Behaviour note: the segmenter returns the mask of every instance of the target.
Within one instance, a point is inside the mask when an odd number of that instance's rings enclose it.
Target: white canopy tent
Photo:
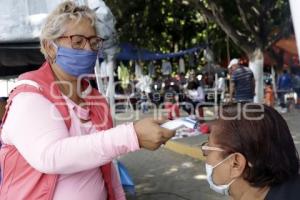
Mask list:
[[[0,42],[8,42],[27,41],[38,40],[38,39],[43,21],[49,12],[55,8],[62,0],[9,0],[11,1],[4,0],[0,0]]]
[[[64,0],[9,0],[11,1],[4,0],[0,0],[0,44],[20,43],[25,44],[28,42],[38,42],[42,25],[49,12],[50,12],[60,3]],[[106,5],[103,0],[73,0],[80,5],[87,5],[96,12],[97,17],[96,28],[101,37],[105,39],[103,46],[103,54],[109,69],[109,80],[108,89],[106,94],[110,104],[113,117],[114,119],[114,91],[113,72],[115,55],[117,54],[118,44],[117,35],[115,29],[115,19],[109,8]],[[95,71],[99,90],[102,87],[100,77],[99,63],[96,64]]]

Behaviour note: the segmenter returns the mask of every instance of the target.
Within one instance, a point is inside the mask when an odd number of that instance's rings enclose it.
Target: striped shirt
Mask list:
[[[235,85],[235,98],[237,101],[241,101],[245,100],[249,101],[253,100],[254,96],[254,83],[253,85],[254,77],[253,72],[248,68],[244,66],[240,66],[233,72],[232,79]]]

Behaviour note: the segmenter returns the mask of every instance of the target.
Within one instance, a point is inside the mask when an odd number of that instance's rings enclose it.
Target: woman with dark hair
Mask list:
[[[224,195],[230,196],[232,200],[299,200],[300,194],[299,157],[287,124],[280,114],[272,108],[265,105],[253,104],[232,104],[221,107],[218,120],[212,123],[210,136],[208,141],[202,145],[202,150],[203,154],[206,158],[206,166],[207,178],[211,188],[215,191]]]

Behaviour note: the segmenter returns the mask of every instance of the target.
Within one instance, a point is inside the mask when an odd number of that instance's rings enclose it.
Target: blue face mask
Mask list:
[[[99,52],[85,50],[81,50],[69,48],[62,47],[55,44],[53,45],[57,48],[56,61],[56,62],[62,70],[70,75],[77,77],[84,74],[92,74],[94,69],[97,58],[97,53]]]

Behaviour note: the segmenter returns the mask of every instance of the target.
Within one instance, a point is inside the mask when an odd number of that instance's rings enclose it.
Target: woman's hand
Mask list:
[[[155,150],[159,148],[162,144],[164,144],[171,138],[175,135],[175,131],[173,131],[160,127],[161,124],[167,121],[168,120],[155,120],[152,118],[146,118],[141,120],[134,122],[134,127],[137,134],[138,139],[140,147],[150,150]]]

